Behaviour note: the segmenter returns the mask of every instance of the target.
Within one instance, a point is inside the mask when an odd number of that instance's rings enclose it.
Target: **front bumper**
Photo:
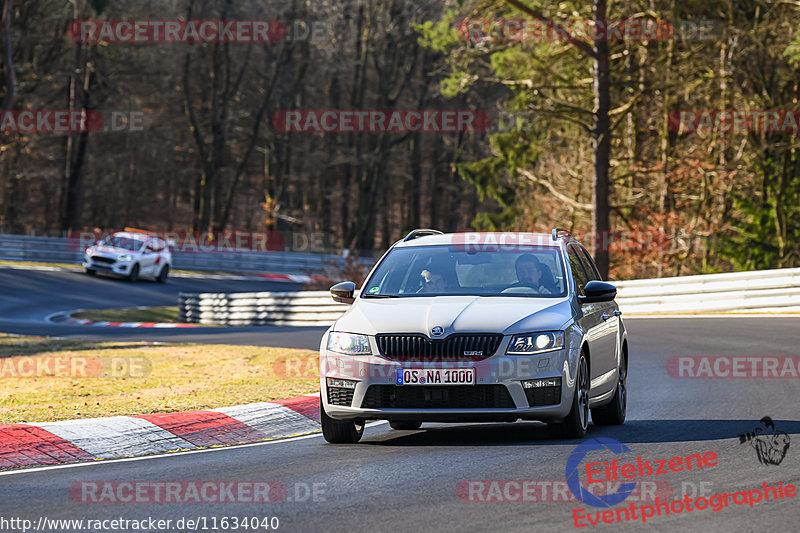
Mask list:
[[[91,258],[84,257],[84,260],[82,264],[83,268],[95,271],[120,276],[128,276],[134,261],[129,261],[121,262],[116,260],[112,263],[108,263],[95,260]]]
[[[571,407],[574,385],[566,359],[566,349],[530,356],[496,355],[480,361],[461,361],[457,362],[395,361],[379,356],[349,356],[327,351],[324,347],[321,351],[320,367],[322,399],[327,415],[335,419],[372,419],[397,421],[408,420],[434,422],[474,421],[559,420],[567,416]],[[475,368],[475,385],[396,385],[397,369],[436,368],[442,369]],[[560,388],[525,389],[521,383],[525,380],[561,377]],[[355,381],[355,388],[328,387],[327,377]],[[505,351],[506,340],[498,352]]]

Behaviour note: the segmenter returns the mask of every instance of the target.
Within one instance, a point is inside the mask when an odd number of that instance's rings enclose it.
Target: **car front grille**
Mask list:
[[[530,407],[535,407],[553,405],[559,404],[561,400],[561,386],[556,386],[535,388],[525,389],[525,393]]]
[[[332,405],[350,407],[352,403],[354,393],[354,389],[337,387],[327,387],[328,399],[328,403]]]
[[[390,359],[400,361],[475,361],[484,359],[494,354],[502,340],[502,334],[455,334],[442,339],[431,339],[421,334],[377,334],[376,339],[380,354]]]
[[[101,256],[92,256],[91,258],[94,262],[99,263],[112,264],[116,262],[116,260],[114,259],[109,258]]]
[[[414,386],[372,385],[368,389],[362,404],[362,408],[435,409],[471,409],[512,408],[516,407],[505,385],[433,386]]]

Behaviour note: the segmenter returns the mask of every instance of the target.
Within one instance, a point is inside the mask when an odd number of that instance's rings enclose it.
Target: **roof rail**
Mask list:
[[[404,242],[408,241],[413,240],[420,237],[430,235],[443,235],[443,232],[433,229],[420,228],[411,231],[402,241]]]
[[[571,232],[565,229],[556,227],[552,229],[552,231],[551,236],[553,241],[559,240],[558,239],[560,235],[561,234],[566,234],[566,236],[571,237]]]

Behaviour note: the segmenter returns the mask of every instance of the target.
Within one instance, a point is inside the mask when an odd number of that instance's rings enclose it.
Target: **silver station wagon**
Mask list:
[[[334,301],[353,304],[324,335],[320,347],[321,413],[323,435],[329,443],[355,443],[361,438],[366,420],[387,420],[396,430],[416,430],[425,422],[446,422],[544,420],[558,438],[580,438],[586,434],[590,410],[594,424],[621,424],[625,421],[628,354],[627,334],[615,301],[616,287],[602,280],[587,250],[566,231],[556,228],[549,234],[519,233],[444,233],[428,229],[415,230],[391,247],[373,268],[359,293],[352,282],[339,283],[330,289]]]

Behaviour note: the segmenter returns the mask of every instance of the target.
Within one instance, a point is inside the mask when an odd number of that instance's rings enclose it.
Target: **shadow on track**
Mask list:
[[[414,432],[402,431],[393,432],[378,440],[364,440],[361,444],[383,446],[512,446],[529,443],[544,445],[576,444],[582,440],[553,440],[545,424],[533,422],[518,422],[511,424],[479,424],[429,427]],[[738,439],[739,434],[751,431],[760,421],[741,419],[735,420],[629,420],[623,426],[611,427],[590,426],[585,439],[603,437],[612,438],[624,443],[670,443],[730,439]],[[790,434],[800,434],[800,421],[786,420],[774,420],[775,428]]]

